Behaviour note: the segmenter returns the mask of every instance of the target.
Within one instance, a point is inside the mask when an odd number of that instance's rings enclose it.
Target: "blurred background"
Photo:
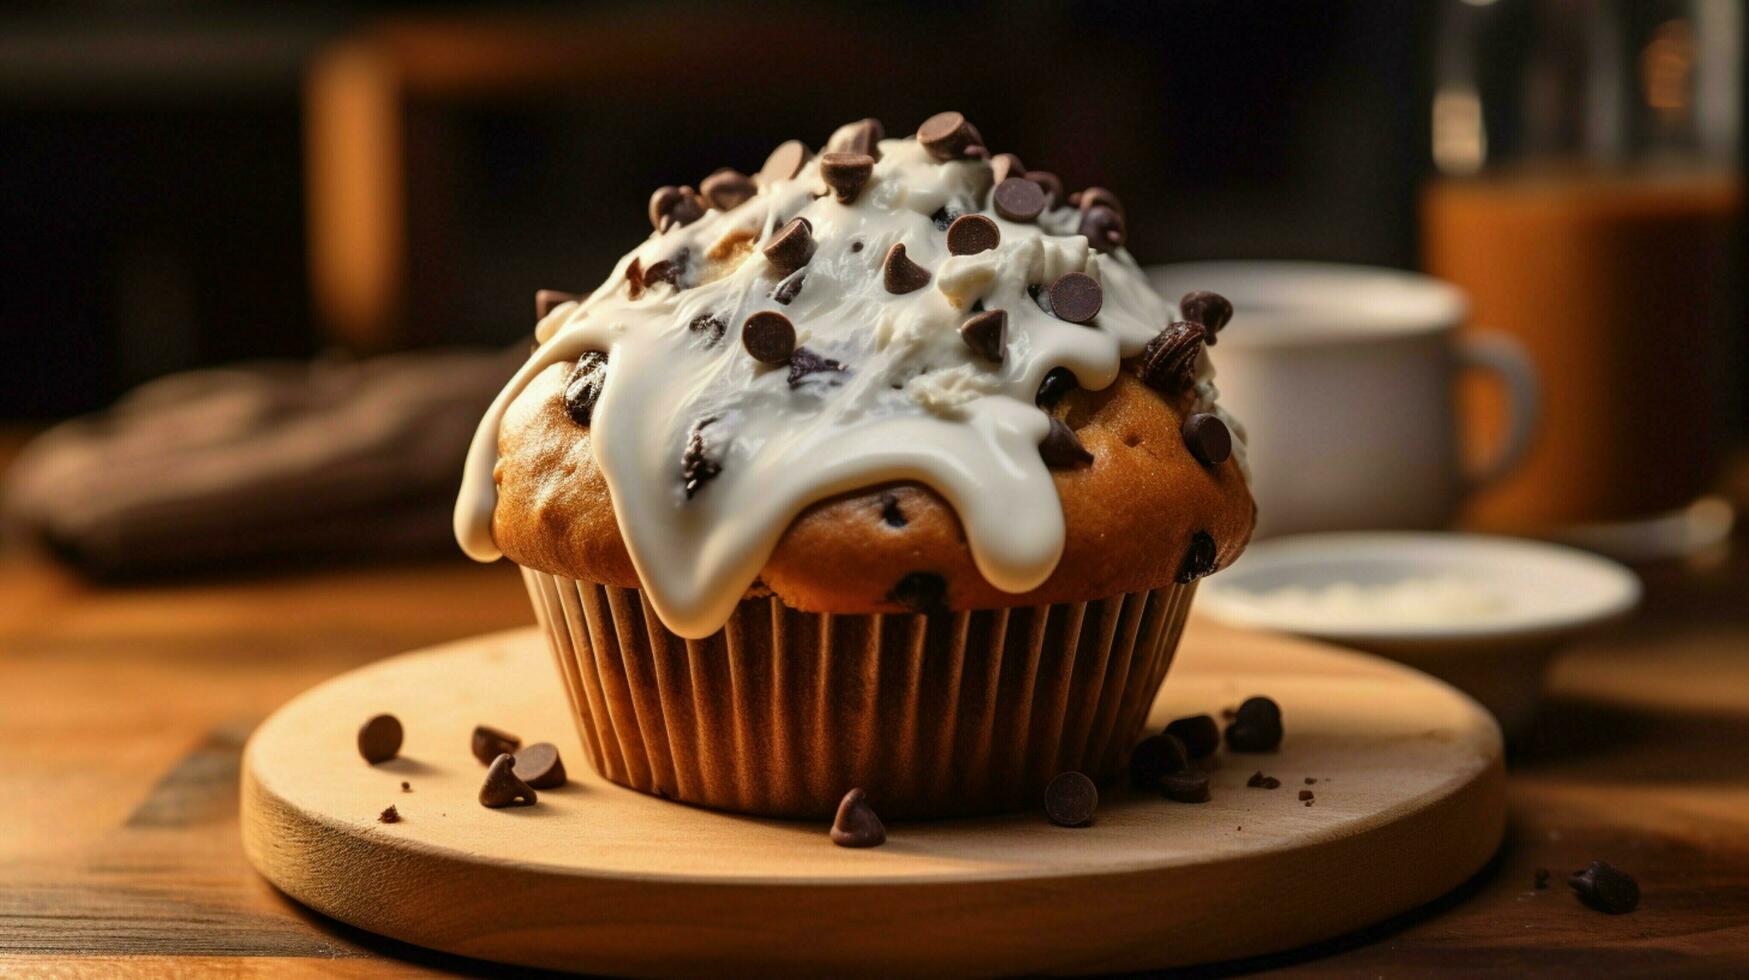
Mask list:
[[[447,506],[468,429],[526,347],[535,288],[587,291],[648,228],[645,203],[656,184],[694,183],[720,165],[755,171],[772,145],[797,136],[817,148],[838,123],[872,114],[899,136],[941,108],[961,108],[993,142],[1077,186],[1112,187],[1127,205],[1130,251],[1146,264],[1213,259],[1299,259],[1428,271],[1466,290],[1477,320],[1519,338],[1543,380],[1543,427],[1520,476],[1461,516],[1474,526],[1534,532],[1665,515],[1718,491],[1749,419],[1742,361],[1742,7],[1736,0],[1363,0],[1114,2],[704,4],[68,3],[10,5],[0,23],[0,418],[7,458],[56,422],[123,405],[51,432],[10,473],[6,509],[13,540],[35,542],[96,577],[160,574],[270,557],[447,553]],[[1466,401],[1465,425],[1488,430],[1491,391]]]

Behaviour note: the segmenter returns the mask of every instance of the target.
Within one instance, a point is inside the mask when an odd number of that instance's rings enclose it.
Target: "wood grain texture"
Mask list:
[[[1223,707],[1263,691],[1282,703],[1289,734],[1279,754],[1223,755],[1211,803],[1190,807],[1110,786],[1093,828],[1063,830],[1033,811],[994,819],[889,824],[888,844],[870,852],[831,846],[822,823],[759,820],[690,808],[612,786],[578,764],[572,786],[545,793],[533,810],[486,810],[475,801],[483,770],[467,751],[467,734],[480,721],[503,726],[583,759],[544,640],[532,629],[502,633],[391,659],[334,679],[295,699],[259,727],[243,757],[243,834],[246,854],[276,886],[332,917],[401,939],[482,958],[611,974],[737,973],[992,974],[1158,968],[1271,952],[1349,931],[1433,900],[1471,876],[1492,855],[1504,828],[1504,774],[1498,728],[1473,702],[1411,671],[1360,655],[1198,623],[1188,631],[1150,724]],[[396,713],[408,730],[402,758],[372,768],[350,745],[358,722],[381,710]],[[1282,778],[1275,791],[1245,787],[1257,768]],[[1296,797],[1307,776],[1317,779],[1310,808]],[[375,816],[393,803],[403,820],[385,826]]]

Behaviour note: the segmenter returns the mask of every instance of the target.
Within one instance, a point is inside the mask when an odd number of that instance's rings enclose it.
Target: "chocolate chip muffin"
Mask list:
[[[1209,352],[1232,310],[1218,295],[1195,292],[1174,306],[1153,293],[1126,250],[1124,206],[1101,187],[1067,195],[1057,177],[990,150],[958,112],[931,117],[912,137],[888,140],[872,118],[841,127],[817,155],[797,140],[779,146],[754,176],[719,169],[697,185],[661,187],[648,204],[653,233],[588,297],[540,292],[536,350],[495,401],[475,436],[455,516],[459,541],[478,560],[507,556],[522,567],[594,766],[609,780],[670,798],[739,812],[829,817],[848,788],[862,786],[883,816],[946,816],[1034,805],[1052,775],[1074,768],[1104,780],[1116,773],[1165,674],[1198,579],[1236,558],[1253,527],[1242,430],[1217,404]]]

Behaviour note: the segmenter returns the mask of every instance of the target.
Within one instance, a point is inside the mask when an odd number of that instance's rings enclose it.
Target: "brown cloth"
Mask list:
[[[65,422],[30,443],[12,466],[0,491],[0,519],[94,578],[121,578],[200,571],[276,559],[403,556],[453,549],[450,514],[470,436],[492,398],[526,356],[526,344],[501,352],[437,351],[391,355],[367,360],[253,364],[174,375],[143,385],[105,412]]]

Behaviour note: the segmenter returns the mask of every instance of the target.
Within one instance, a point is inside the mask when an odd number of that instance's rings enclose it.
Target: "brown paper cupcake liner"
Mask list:
[[[724,810],[790,817],[830,818],[846,790],[862,785],[883,817],[943,817],[1034,807],[1052,775],[1073,768],[1104,782],[1116,775],[1139,733],[1178,642],[1196,586],[1180,585],[1089,602],[937,614],[841,615],[799,612],[772,598],[746,599],[720,632],[692,641],[666,631],[640,591],[582,582],[524,568],[525,580],[556,660],[589,761],[606,780],[662,797]]]

